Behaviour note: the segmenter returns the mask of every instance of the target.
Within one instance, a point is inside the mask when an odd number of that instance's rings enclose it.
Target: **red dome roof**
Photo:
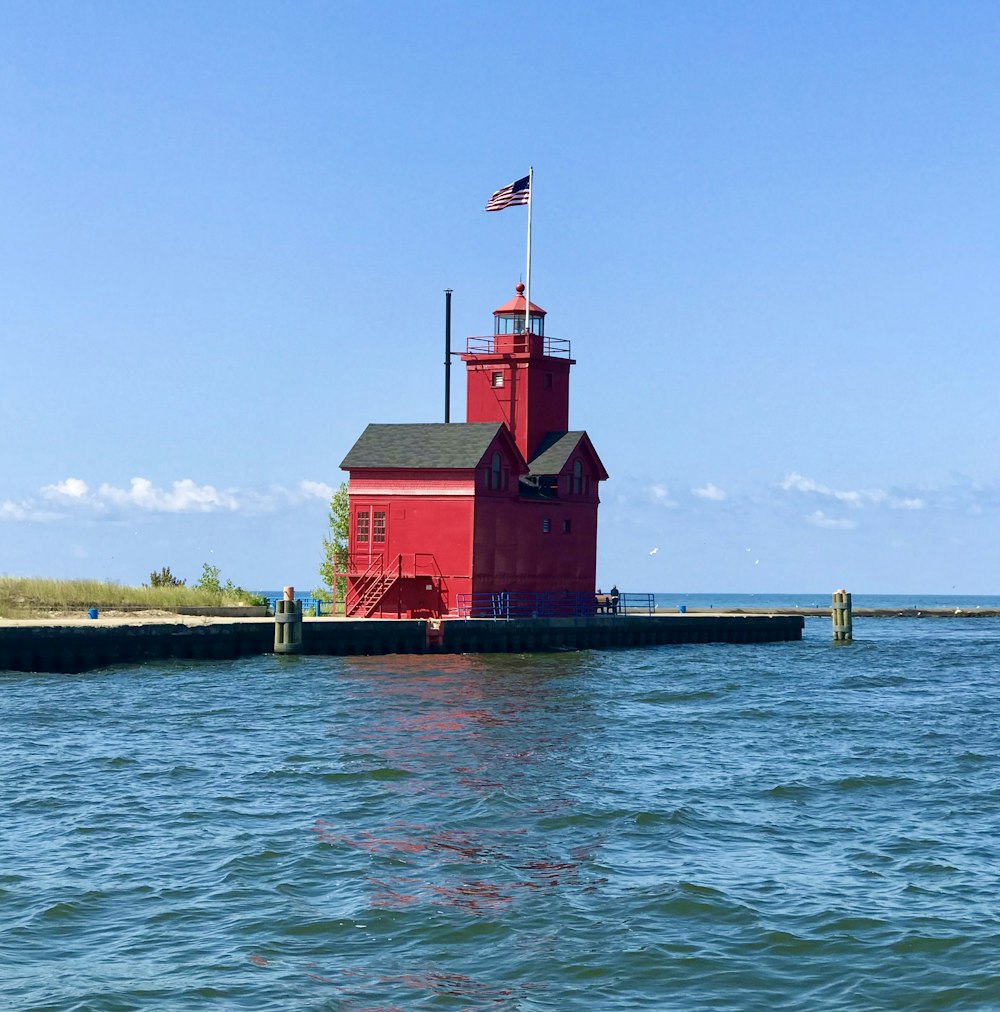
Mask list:
[[[523,316],[525,308],[524,284],[519,282],[516,286],[517,295],[508,302],[496,309],[493,314],[494,316],[505,315],[509,315],[519,313]],[[530,308],[531,316],[545,317],[546,311],[532,302]]]

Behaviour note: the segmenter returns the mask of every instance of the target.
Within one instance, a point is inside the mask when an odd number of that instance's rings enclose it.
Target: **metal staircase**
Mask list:
[[[349,618],[365,618],[370,617],[386,594],[400,579],[402,564],[401,555],[397,555],[388,565],[382,556],[378,556],[361,576],[351,582],[345,602],[345,616]]]

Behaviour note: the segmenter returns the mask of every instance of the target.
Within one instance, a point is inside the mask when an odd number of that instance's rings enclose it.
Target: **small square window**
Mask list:
[[[503,372],[496,371],[491,374],[491,385],[495,388],[501,388],[504,384],[504,379]]]

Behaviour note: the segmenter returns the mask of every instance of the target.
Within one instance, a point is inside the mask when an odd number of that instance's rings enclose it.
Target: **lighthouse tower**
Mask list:
[[[467,367],[467,422],[503,422],[511,432],[524,460],[534,459],[547,433],[567,431],[569,414],[569,373],[574,361],[570,356],[570,341],[545,337],[545,310],[531,303],[529,330],[525,329],[525,285],[517,283],[515,297],[494,311],[494,335],[490,337],[468,339],[467,352],[461,356]]]

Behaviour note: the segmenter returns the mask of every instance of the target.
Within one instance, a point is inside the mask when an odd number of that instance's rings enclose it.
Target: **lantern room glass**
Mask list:
[[[500,336],[505,335],[519,334],[524,332],[524,312],[516,314],[499,316],[496,320],[496,328],[495,333]],[[544,316],[531,315],[530,320],[531,333],[540,336],[544,336]]]

